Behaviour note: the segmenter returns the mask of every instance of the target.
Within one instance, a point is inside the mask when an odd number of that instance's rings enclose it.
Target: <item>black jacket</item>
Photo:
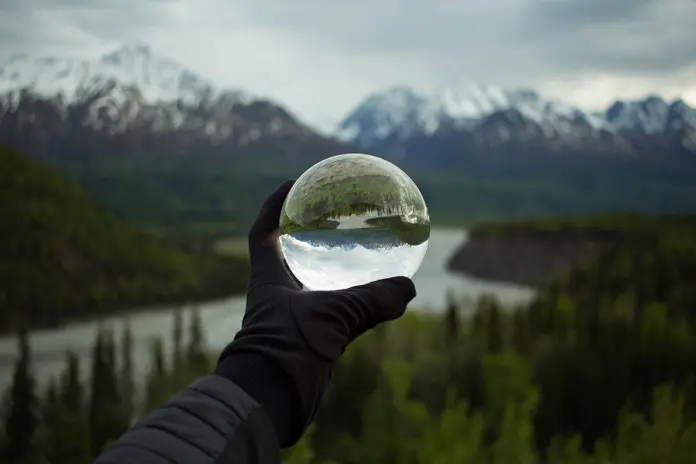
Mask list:
[[[214,374],[198,380],[161,407],[152,412],[116,441],[96,460],[94,464],[278,464],[280,460],[278,435],[288,434],[296,407],[296,402],[285,375],[273,364],[255,355],[240,355],[231,357],[220,364]]]

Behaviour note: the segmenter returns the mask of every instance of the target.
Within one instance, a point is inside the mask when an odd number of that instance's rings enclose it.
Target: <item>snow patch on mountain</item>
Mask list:
[[[458,129],[472,129],[483,119],[497,112],[509,110],[519,111],[524,117],[544,127],[549,132],[562,133],[572,130],[572,122],[584,121],[588,126],[597,130],[605,129],[606,124],[603,118],[588,114],[578,109],[557,101],[544,99],[538,93],[528,90],[508,90],[492,85],[462,83],[447,88],[441,92],[429,97],[421,95],[410,89],[403,87],[392,88],[385,92],[372,94],[345,119],[337,131],[337,135],[340,139],[367,143],[392,137],[404,138],[413,133],[433,134],[445,124],[451,124]]]
[[[627,102],[623,101],[617,101],[607,110],[606,117],[613,127],[620,131],[640,129],[647,134],[652,135],[663,133],[667,126],[670,105],[662,99],[656,96],[651,96],[642,101]]]
[[[617,102],[604,112],[588,112],[556,100],[544,98],[535,91],[523,89],[508,90],[497,86],[462,82],[431,96],[421,95],[409,88],[400,87],[371,95],[344,119],[337,132],[338,138],[367,145],[389,138],[405,139],[414,134],[433,135],[444,126],[472,131],[488,117],[499,112],[514,111],[539,126],[546,137],[557,136],[567,137],[600,138],[606,133],[621,133],[627,131],[641,131],[649,136],[669,132],[683,126],[696,127],[696,111],[680,100],[670,103],[653,96],[642,101],[630,102]]]
[[[634,131],[639,130],[649,135],[657,135],[680,130],[689,127],[696,127],[696,109],[692,109],[682,99],[670,103],[657,96],[650,96],[644,100],[631,102],[617,101],[607,110],[606,118],[618,131]]]
[[[385,91],[371,95],[349,115],[339,127],[336,135],[339,139],[352,141],[385,138],[394,132],[398,128],[404,129],[413,124],[422,105],[426,103],[425,99],[408,88],[404,87],[395,87]]]
[[[15,55],[0,67],[0,95],[27,89],[41,97],[51,97],[60,96],[68,103],[79,101],[108,89],[123,87],[136,89],[145,103],[150,103],[180,101],[188,105],[194,105],[206,100],[217,98],[222,93],[232,94],[238,102],[249,101],[253,98],[244,92],[219,90],[209,81],[190,71],[177,62],[165,56],[157,54],[149,46],[138,44],[129,44],[93,60],[70,58],[42,57],[34,57],[26,55]],[[112,98],[120,98],[115,94]]]
[[[36,100],[48,101],[61,114],[80,114],[80,122],[83,126],[113,134],[136,128],[158,132],[177,130],[201,130],[212,139],[224,140],[232,135],[231,125],[240,123],[231,114],[234,108],[250,104],[260,100],[249,93],[238,90],[218,88],[210,81],[190,71],[174,60],[156,53],[148,46],[140,44],[128,44],[93,60],[16,55],[0,66],[0,118],[15,111],[22,102]],[[219,119],[213,122],[203,119],[212,117]]]

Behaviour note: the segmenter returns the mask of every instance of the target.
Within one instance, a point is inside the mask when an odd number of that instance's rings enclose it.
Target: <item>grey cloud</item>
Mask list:
[[[356,0],[346,4],[319,0],[280,2],[269,0],[244,0],[239,3],[245,16],[262,27],[284,31],[296,40],[303,40],[307,46],[335,48],[337,53],[400,54],[431,53],[426,62],[460,70],[462,75],[480,72],[479,66],[489,67],[489,73],[504,80],[525,74],[531,77],[550,72],[568,74],[598,70],[623,74],[641,72],[664,75],[685,69],[696,64],[696,2],[689,0],[492,0],[485,2],[474,0],[433,0],[429,2],[413,0]]]
[[[533,24],[541,26],[549,26],[559,33],[569,27],[574,29],[580,27],[611,23],[638,18],[642,16],[649,5],[655,4],[657,0],[575,0],[571,1],[563,0],[559,1],[546,1],[530,2],[530,11],[529,15],[533,20]]]
[[[137,34],[147,30],[149,24],[160,16],[152,15],[157,6],[170,0],[141,0],[137,1],[121,0],[1,0],[0,5],[0,58],[16,53],[51,53],[55,50],[78,49],[88,41],[93,45],[113,41],[120,41],[131,32]]]
[[[642,48],[638,46],[632,50],[606,48],[599,53],[581,49],[572,52],[565,56],[564,67],[569,68],[582,66],[586,69],[600,70],[625,74],[645,73],[652,75],[663,75],[686,70],[696,65],[696,38],[688,37],[689,45],[686,40],[682,42],[670,41],[664,41],[661,46],[646,44]]]
[[[479,64],[500,68],[491,71],[502,73],[510,62],[518,66],[516,73],[527,71],[532,75],[548,71],[569,72],[576,70],[601,69],[617,72],[668,72],[696,64],[696,2],[685,0],[563,0],[550,1],[530,0],[380,0],[357,0],[347,3],[322,0],[238,0],[229,4],[236,19],[242,19],[255,27],[281,34],[310,48],[334,49],[336,53],[379,55],[397,54],[425,56],[431,64],[439,63],[452,68],[459,67],[464,74]],[[166,18],[158,13],[162,5],[174,0],[3,0],[0,9],[14,15],[32,15],[32,9],[52,9],[72,12],[72,26],[104,40],[117,40],[125,35],[143,34],[155,27],[164,26]],[[25,40],[31,40],[28,31],[23,32],[10,24],[9,30],[3,30],[2,37],[9,41],[16,31]],[[669,8],[681,3],[693,6],[678,15],[668,16]]]
[[[51,47],[78,48],[86,40],[101,45],[134,40],[153,41],[175,48],[188,38],[175,28],[185,24],[195,36],[196,28],[220,33],[221,40],[236,41],[237,50],[255,37],[269,38],[254,52],[255,43],[249,42],[247,58],[254,63],[230,61],[229,69],[222,65],[210,66],[223,79],[234,79],[242,72],[233,66],[253,67],[254,78],[243,84],[251,86],[268,73],[264,54],[290,54],[288,73],[282,85],[297,87],[296,101],[307,100],[300,93],[314,91],[300,79],[344,79],[338,85],[353,81],[381,87],[387,81],[395,84],[440,85],[458,78],[511,86],[542,87],[547,80],[569,81],[581,74],[656,78],[673,87],[683,76],[683,71],[696,65],[696,0],[355,0],[348,2],[317,0],[200,0],[181,6],[177,0],[0,0],[0,60],[11,52],[53,52]],[[192,36],[185,53],[199,65],[206,65],[209,43],[197,43]],[[334,69],[324,72],[312,57],[322,57]],[[282,86],[269,77],[264,84]],[[328,94],[334,90],[329,83],[323,82]],[[338,57],[336,61],[326,60],[325,56]]]
[[[563,70],[597,70],[628,74],[639,72],[654,74],[666,74],[676,72],[696,65],[696,30],[693,26],[696,21],[696,3],[691,0],[615,0],[609,1],[593,0],[558,2],[539,2],[529,10],[527,36],[531,41],[528,46],[530,53],[540,55],[541,59]]]
[[[5,9],[12,10],[16,10],[20,9],[27,10],[34,10],[42,8],[80,7],[86,6],[87,7],[108,5],[113,6],[123,5],[124,2],[112,0],[4,0],[0,5],[0,11]],[[138,2],[133,2],[134,4],[139,3],[151,3],[168,2],[171,0],[143,0]]]
[[[166,25],[166,15],[159,13],[157,6],[150,3],[143,3],[135,4],[128,8],[115,8],[110,5],[102,8],[108,8],[108,13],[97,9],[86,9],[76,12],[73,16],[73,24],[79,29],[99,37],[103,42],[122,42],[132,40],[137,37],[146,35],[150,30]]]
[[[112,0],[3,0],[0,4],[0,12],[32,12],[41,9],[57,9],[67,7],[96,7],[114,5],[119,3]]]
[[[408,52],[439,49],[444,50],[465,49],[468,45],[486,40],[504,41],[514,32],[499,26],[512,25],[517,22],[506,14],[500,15],[500,9],[512,14],[518,11],[520,2],[513,0],[492,0],[488,3],[474,0],[460,0],[458,7],[453,0],[382,0],[378,2],[370,0],[358,0],[343,4],[318,0],[307,0],[291,2],[277,2],[269,0],[243,0],[242,4],[246,15],[254,22],[269,28],[284,30],[319,44],[330,44],[345,50],[363,52]]]

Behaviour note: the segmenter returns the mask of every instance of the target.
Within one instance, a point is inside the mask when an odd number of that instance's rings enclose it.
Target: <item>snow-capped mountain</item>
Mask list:
[[[682,129],[686,126],[696,126],[696,111],[688,106],[682,99],[670,103],[657,96],[650,96],[644,100],[631,102],[617,101],[606,111],[605,117],[608,125],[618,131],[640,131],[648,135],[657,135]]]
[[[186,129],[203,124],[209,136],[223,139],[230,135],[231,127],[223,127],[223,121],[206,121],[204,125],[199,117],[190,117],[190,109],[201,109],[213,116],[224,117],[236,106],[248,105],[258,99],[246,92],[216,88],[212,83],[169,58],[158,54],[144,44],[126,45],[93,60],[68,58],[12,56],[5,65],[0,66],[0,117],[17,109],[23,100],[39,99],[51,101],[58,111],[65,114],[79,107],[83,126],[115,133],[124,132],[135,126],[146,126],[156,131]]]
[[[458,84],[430,97],[402,86],[370,95],[345,118],[335,135],[338,140],[323,137],[277,105],[243,90],[221,88],[182,65],[142,44],[131,44],[92,59],[15,56],[0,66],[0,142],[40,155],[109,153],[165,153],[169,154],[265,152],[294,159],[326,156],[355,147],[394,159],[415,160],[422,165],[443,167],[469,157],[540,155],[592,155],[633,157],[696,157],[696,111],[682,101],[667,102],[655,96],[636,102],[618,101],[605,111],[594,115],[556,100],[548,99],[531,90],[511,90],[489,85]]]
[[[126,45],[92,60],[49,57],[14,56],[0,66],[0,141],[32,153],[65,152],[75,153],[134,152],[180,153],[203,152],[235,153],[258,145],[272,147],[273,152],[284,152],[296,156],[300,146],[311,152],[317,151],[315,146],[336,145],[297,120],[283,108],[269,101],[236,89],[222,89],[173,60],[157,53],[146,45]]]
[[[410,89],[399,87],[370,95],[343,120],[336,133],[339,139],[357,144],[367,150],[377,151],[397,157],[411,156],[436,156],[443,150],[485,155],[497,151],[521,153],[595,153],[636,156],[652,150],[651,156],[663,156],[655,150],[675,152],[679,154],[696,152],[696,111],[680,100],[670,103],[654,96],[638,102],[617,102],[605,112],[591,113],[555,100],[547,99],[532,90],[509,90],[494,86],[458,84],[432,96],[421,95]]]
[[[419,129],[418,120],[419,113],[427,100],[406,87],[395,87],[382,93],[371,95],[360,105],[354,111],[342,124],[337,134],[340,139],[355,141],[361,145],[368,145],[372,140],[385,138],[396,132],[415,130]]]
[[[538,93],[528,90],[506,90],[495,86],[478,84],[453,86],[434,96],[428,98],[408,88],[400,87],[390,89],[370,95],[352,112],[343,120],[336,134],[342,139],[351,140],[371,133],[375,139],[383,139],[396,133],[403,136],[413,131],[420,131],[426,134],[435,133],[442,124],[453,124],[463,128],[472,128],[482,119],[495,113],[515,109],[527,118],[535,122],[555,125],[559,132],[563,130],[562,121],[585,119],[592,126],[602,130],[604,123],[602,118],[587,114],[578,109],[557,101],[543,99]],[[378,124],[375,124],[375,113],[378,113]]]
[[[128,87],[137,89],[143,101],[150,103],[180,101],[189,104],[195,104],[203,100],[217,97],[221,92],[208,80],[190,71],[177,62],[163,55],[155,53],[150,47],[140,44],[128,44],[93,60],[70,58],[42,57],[34,57],[26,55],[15,55],[0,67],[0,94],[29,89],[37,95],[62,98],[65,103],[73,103],[115,84],[120,87]],[[242,100],[251,100],[251,96],[240,91],[229,92]]]

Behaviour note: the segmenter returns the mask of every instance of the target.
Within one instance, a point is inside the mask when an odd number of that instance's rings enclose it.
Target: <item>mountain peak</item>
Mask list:
[[[671,104],[658,95],[652,94],[641,100],[633,101],[625,101],[621,100],[614,103],[607,111],[605,116],[607,121],[618,131],[632,131],[637,129],[643,131],[648,134],[656,134],[664,132],[667,129]]]
[[[435,97],[438,102],[439,110],[448,115],[455,118],[475,118],[510,106],[510,100],[508,92],[497,86],[473,82],[462,81],[447,88]]]
[[[390,97],[388,96],[397,97],[417,97],[418,93],[410,87],[403,85],[398,85],[387,88],[385,91],[381,92],[374,93],[373,96]]]
[[[148,60],[155,57],[155,52],[149,45],[137,42],[123,44],[123,45],[103,55],[99,60],[99,61],[116,65],[121,64],[130,60],[139,59],[144,59]]]
[[[630,140],[637,140],[643,137],[667,137],[679,131],[680,137],[691,137],[692,129],[696,127],[696,111],[683,101],[669,102],[657,95],[649,95],[638,101],[617,101],[605,111],[598,113],[589,112],[553,99],[549,99],[528,88],[508,89],[479,82],[459,81],[435,94],[422,96],[412,90],[396,87],[370,95],[352,111],[340,126],[337,135],[343,140],[354,143],[367,150],[390,150],[402,154],[411,145],[422,147],[433,141],[432,150],[436,151],[440,140],[448,140],[444,145],[461,143],[465,140],[473,140],[487,146],[532,144],[532,139],[539,146],[548,146],[559,152],[576,150],[588,152],[599,149],[624,153],[629,150]],[[404,97],[413,95],[410,100]]]
[[[365,98],[365,103],[375,109],[379,108],[382,111],[390,111],[393,109],[401,110],[409,106],[421,104],[424,98],[411,88],[403,85],[390,87],[382,91],[372,93]]]
[[[367,96],[364,102],[353,111],[341,124],[337,133],[337,137],[342,140],[354,140],[357,133],[362,133],[363,143],[370,139],[386,137],[394,131],[396,127],[402,127],[407,124],[420,109],[426,100],[412,89],[406,86],[393,86],[383,91],[373,93]]]
[[[4,65],[0,65],[0,94],[20,90],[28,90],[41,96],[50,97],[60,96],[68,102],[121,86],[135,89],[146,102],[171,101],[182,101],[188,104],[197,104],[220,93],[210,81],[191,71],[177,61],[156,52],[148,44],[133,42],[123,45],[99,57],[92,59],[79,59],[64,57],[37,57],[27,56],[11,58]],[[240,98],[245,98],[246,94],[237,91],[232,92]]]

